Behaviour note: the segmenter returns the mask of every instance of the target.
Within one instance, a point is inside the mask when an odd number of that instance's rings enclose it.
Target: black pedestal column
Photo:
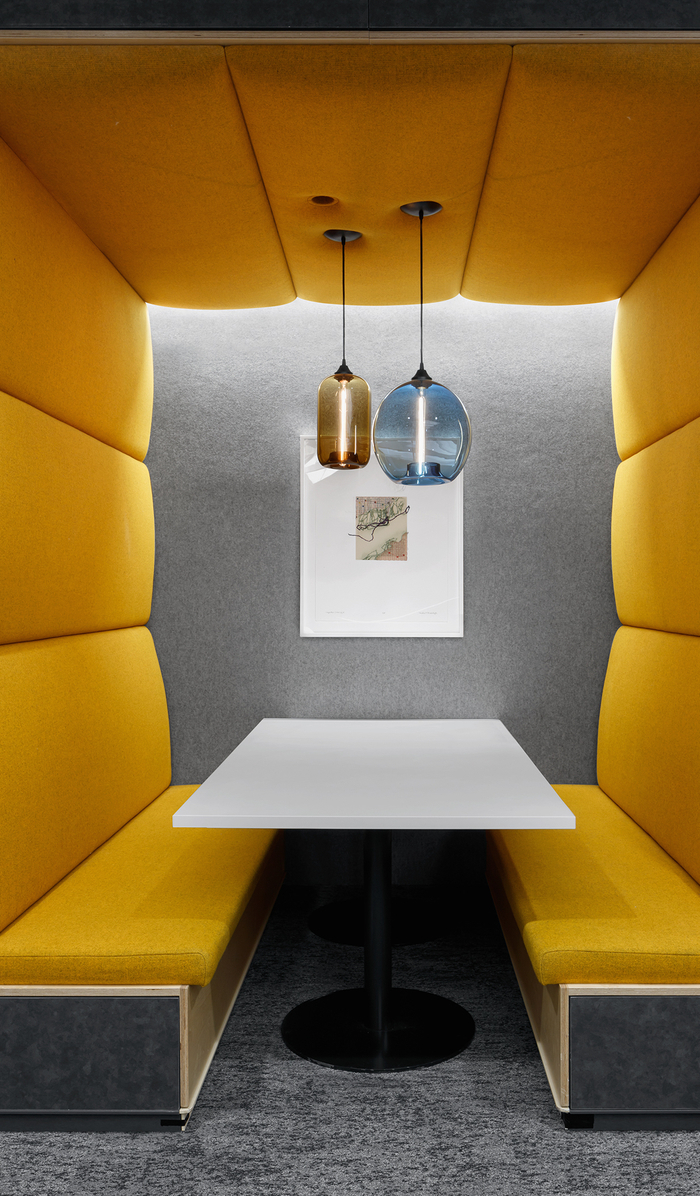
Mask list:
[[[298,1006],[287,1015],[282,1026],[282,1036],[288,1047],[302,1057],[325,1066],[352,1071],[383,1071],[413,1069],[431,1065],[452,1057],[469,1046],[475,1031],[473,1019],[462,1007],[445,998],[420,991],[393,988],[391,984],[391,830],[365,831],[365,988],[337,991]]]

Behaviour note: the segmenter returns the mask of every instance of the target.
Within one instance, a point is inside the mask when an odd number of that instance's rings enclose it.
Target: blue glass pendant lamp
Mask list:
[[[321,383],[318,389],[317,452],[320,465],[333,469],[355,469],[364,467],[369,461],[371,453],[371,393],[367,382],[350,371],[345,358],[345,244],[360,238],[362,234],[356,231],[331,229],[324,233],[325,238],[342,244],[342,323],[343,355],[341,364],[336,372]]]
[[[373,431],[374,451],[383,470],[393,481],[405,485],[438,485],[453,481],[463,469],[471,447],[471,427],[468,414],[460,399],[450,390],[433,380],[425,369],[423,361],[423,219],[442,211],[442,205],[433,201],[419,201],[402,206],[403,213],[419,218],[420,238],[420,366],[412,379],[392,390],[383,401],[376,414]]]

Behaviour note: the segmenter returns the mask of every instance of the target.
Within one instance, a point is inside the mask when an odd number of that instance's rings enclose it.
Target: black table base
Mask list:
[[[367,996],[365,989],[338,991],[300,1005],[288,1014],[282,1025],[282,1035],[287,1046],[299,1056],[324,1066],[350,1071],[377,1072],[406,1070],[426,1067],[446,1060],[466,1049],[475,1034],[474,1021],[465,1009],[445,998],[417,990],[392,989],[383,1031],[378,1033],[368,1027]]]
[[[288,1014],[282,1025],[282,1036],[288,1047],[302,1057],[325,1066],[352,1071],[377,1072],[421,1068],[441,1062],[462,1052],[472,1040],[475,1030],[473,1019],[462,1007],[446,998],[413,990],[393,989],[391,982],[391,830],[365,831],[365,989],[339,991],[302,1004]]]
[[[308,925],[312,932],[327,941],[345,945],[363,946],[365,941],[365,902],[360,898],[331,902],[314,910],[309,916]],[[394,946],[417,944],[433,941],[444,933],[444,920],[434,904],[406,898],[392,897],[390,914],[391,926],[391,941]]]

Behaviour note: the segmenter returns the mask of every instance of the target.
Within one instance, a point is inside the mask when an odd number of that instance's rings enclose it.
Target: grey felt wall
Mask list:
[[[614,303],[557,309],[475,304],[460,298],[426,308],[426,366],[465,400],[473,423],[473,449],[465,470],[465,633],[463,639],[300,639],[298,632],[299,546],[299,433],[314,434],[316,386],[340,361],[340,309],[299,300],[280,308],[226,312],[151,308],[156,376],[153,433],[149,457],[156,511],[156,576],[151,626],[162,666],[171,715],[174,783],[200,782],[264,716],[357,718],[426,717],[500,717],[551,782],[594,783],[598,708],[610,643],[617,625],[610,572],[609,523],[616,455],[610,405],[610,353]],[[348,361],[371,384],[375,401],[412,374],[418,363],[415,307],[348,309]],[[331,868],[319,834],[289,844],[294,879],[347,882],[357,876],[357,845],[350,840]],[[417,841],[407,835],[396,878],[405,884],[430,879],[450,861],[458,871],[460,854],[440,836]]]

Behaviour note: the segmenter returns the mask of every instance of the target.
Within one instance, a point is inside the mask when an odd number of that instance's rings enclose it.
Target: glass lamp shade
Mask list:
[[[373,427],[374,450],[382,470],[395,482],[405,485],[440,485],[454,480],[464,467],[471,445],[471,427],[467,411],[459,398],[451,391],[428,377],[418,375],[412,381],[402,384],[387,395],[377,411]]]
[[[318,391],[317,451],[320,464],[328,468],[341,469],[355,469],[364,467],[370,459],[371,447],[371,391],[366,381],[348,371],[336,373],[326,378],[320,385]]]

